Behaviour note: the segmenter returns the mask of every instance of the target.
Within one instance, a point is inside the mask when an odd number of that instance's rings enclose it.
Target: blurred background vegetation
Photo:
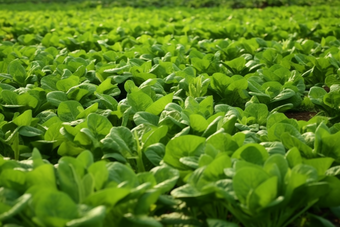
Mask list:
[[[34,3],[70,3],[81,4],[88,7],[106,6],[139,7],[137,8],[148,7],[172,7],[181,6],[197,8],[202,7],[217,7],[240,8],[263,8],[269,6],[281,6],[298,5],[302,6],[323,5],[340,5],[340,0],[99,0],[101,1],[95,0],[0,0],[0,4],[10,4],[25,3],[29,2]]]

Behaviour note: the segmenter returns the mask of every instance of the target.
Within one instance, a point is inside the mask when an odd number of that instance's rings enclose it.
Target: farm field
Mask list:
[[[57,9],[22,4],[19,11],[8,5],[0,5],[0,226],[7,227],[101,227],[170,227],[174,226],[231,227],[339,227],[340,208],[340,6],[290,7],[254,9],[192,8],[81,8],[69,5],[58,5]]]

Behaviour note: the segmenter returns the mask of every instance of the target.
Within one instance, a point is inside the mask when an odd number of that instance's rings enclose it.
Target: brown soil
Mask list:
[[[286,112],[285,114],[288,118],[292,118],[297,120],[301,120],[308,121],[318,113],[315,112]]]

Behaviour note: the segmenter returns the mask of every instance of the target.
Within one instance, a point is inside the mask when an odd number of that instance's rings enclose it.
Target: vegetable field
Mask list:
[[[51,7],[15,10],[0,6],[0,226],[9,227],[101,227],[158,227],[187,226],[210,227],[339,227],[340,204],[340,6],[266,8],[262,9],[184,8],[80,8],[59,4],[56,10]]]

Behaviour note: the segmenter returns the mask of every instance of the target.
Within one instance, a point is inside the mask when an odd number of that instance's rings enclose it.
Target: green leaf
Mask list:
[[[115,205],[118,201],[122,199],[130,193],[130,189],[120,188],[107,188],[94,193],[86,198],[83,203],[93,206],[97,206],[104,205],[108,207],[111,207]]]
[[[149,161],[155,166],[158,166],[163,159],[163,158],[165,154],[165,146],[161,143],[150,144],[144,151],[144,154]]]
[[[249,194],[253,192],[256,188],[269,179],[269,176],[264,170],[256,168],[249,167],[245,167],[237,171],[233,179],[233,188],[237,197],[240,201],[242,204],[247,205],[247,199]]]
[[[77,206],[75,203],[69,196],[62,192],[51,190],[45,192],[44,193],[40,193],[35,202],[35,213],[37,217],[43,223],[48,226],[59,227],[63,227],[69,221],[79,216]]]
[[[308,159],[304,160],[304,164],[306,164],[314,167],[317,171],[319,176],[323,178],[324,177],[326,172],[331,166],[335,159],[327,157],[323,157],[321,158]]]
[[[163,226],[161,223],[154,219],[154,218],[143,215],[134,216],[130,215],[126,215],[119,224],[119,226],[139,227],[161,227]]]
[[[144,143],[143,146],[143,148],[146,148],[151,145],[159,142],[162,138],[166,136],[168,131],[168,127],[164,125],[158,127],[153,129],[147,133],[143,135],[143,139],[142,139]]]
[[[295,147],[302,152],[304,156],[310,158],[314,156],[315,156],[313,152],[312,148],[311,148],[303,142],[297,138],[293,136],[289,135],[291,134],[287,132],[285,132],[281,134],[281,140],[283,145],[288,149],[294,148]]]
[[[163,194],[170,191],[176,184],[178,179],[179,179],[179,171],[176,169],[166,166],[158,166],[150,170],[150,174],[151,172],[154,176],[157,183],[157,185],[153,188],[157,189]]]
[[[5,169],[1,172],[0,177],[0,185],[7,188],[16,190],[20,192],[24,191],[25,190],[26,176],[25,172],[19,170],[11,169]]]
[[[150,96],[146,94],[142,91],[135,91],[137,92],[133,92],[127,95],[127,100],[129,104],[134,110],[135,112],[142,111],[146,111],[147,108],[153,104],[153,101]],[[156,107],[153,108],[153,112],[151,110],[151,113],[159,111],[159,107],[157,107],[158,109],[154,109],[156,108]]]
[[[135,207],[134,212],[136,215],[140,215],[144,214],[146,215],[149,213],[150,209],[150,208],[158,199],[161,194],[161,191],[155,190],[149,190],[146,192],[140,197],[139,198]]]
[[[230,222],[223,220],[217,219],[213,219],[209,218],[208,220],[207,218],[208,227],[237,227],[239,226],[235,223]]]
[[[230,155],[236,151],[239,147],[238,142],[230,135],[226,133],[216,133],[207,138],[207,144],[210,144],[220,151],[222,152],[226,152]],[[241,141],[241,144],[243,144],[243,141]]]
[[[92,174],[94,178],[95,182],[95,188],[96,190],[100,190],[105,184],[108,178],[109,173],[106,167],[106,162],[104,161],[99,161],[94,163],[88,168],[88,172]]]
[[[85,173],[85,170],[83,166],[77,159],[70,157],[61,157],[63,158],[59,159],[57,170],[57,174],[59,181],[59,183],[61,190],[68,194],[75,202],[81,202],[84,198],[84,189],[81,180]]]
[[[118,103],[116,99],[109,95],[103,94],[97,94],[99,93],[95,94],[98,99],[99,97],[99,107],[100,109],[104,109],[117,110]]]
[[[22,65],[20,60],[18,59],[16,59],[12,61],[9,63],[8,69],[8,72],[18,84],[22,86],[25,85],[25,81],[27,76],[26,70]]]
[[[340,194],[339,189],[340,185],[340,181],[337,177],[333,176],[329,176],[324,179],[323,180],[323,181],[328,183],[329,187],[329,191],[325,195],[320,198],[317,204],[318,205],[322,207],[335,207],[340,206]]]
[[[53,92],[49,92],[46,96],[47,101],[53,105],[53,106],[58,107],[60,103],[61,103],[68,100],[68,98],[66,94],[67,93],[65,93],[61,91],[51,91]]]
[[[290,136],[294,136],[295,138],[301,140],[299,141],[304,142],[304,140],[302,136],[298,130],[295,126],[289,123],[282,123],[280,122],[276,124],[269,128],[268,133],[268,139],[271,141],[280,141],[283,134],[288,133],[289,133]]]
[[[54,167],[50,164],[42,164],[33,170],[28,173],[27,174],[26,178],[26,182],[29,187],[39,185],[40,187],[57,189],[56,179]]]
[[[253,124],[256,123],[261,125],[265,125],[267,121],[268,111],[267,105],[260,103],[249,103],[251,104],[247,105],[244,111],[245,116],[254,118],[254,120],[249,122],[249,124]]]
[[[66,223],[66,226],[70,227],[85,226],[102,226],[103,223],[106,215],[106,207],[104,206],[98,206],[94,208],[83,214],[81,218],[75,219]]]
[[[293,149],[288,150],[288,152],[286,154],[286,158],[288,163],[290,167],[291,168],[292,168],[297,165],[302,163],[302,159],[301,155],[299,151],[296,147],[291,148]]]
[[[128,128],[121,126],[119,127],[113,127],[105,138],[101,140],[102,145],[103,143],[103,148],[108,151],[113,152],[121,153],[125,158],[130,157],[136,152],[136,144],[134,136]]]
[[[230,61],[225,62],[225,63],[232,72],[233,74],[240,73],[245,66],[246,61],[245,60],[243,57],[240,57],[236,58]]]
[[[183,136],[177,137],[169,141],[167,145],[166,146],[166,150],[165,155],[163,159],[164,162],[178,169],[182,170],[186,170],[188,167],[180,162],[179,159],[183,157],[192,156],[198,156],[203,153],[202,147],[205,143],[205,138],[191,135],[185,135]]]
[[[235,158],[242,159],[249,162],[260,165],[262,166],[267,158],[269,157],[269,155],[265,148],[262,146],[258,144],[247,144],[241,147],[237,150],[235,152],[232,156],[232,158]]]
[[[69,122],[74,121],[76,120],[78,115],[84,110],[82,106],[79,102],[72,100],[68,100],[70,101],[64,101],[59,104],[57,111],[59,118],[64,122]]]
[[[18,126],[29,126],[31,124],[32,120],[32,110],[28,109],[30,110],[27,110],[23,113],[12,120],[12,122]]]
[[[87,169],[88,167],[92,165],[94,160],[93,161],[93,156],[91,152],[88,150],[84,150],[86,151],[81,152],[77,157],[76,159],[78,160],[81,165],[82,163],[83,168]]]
[[[159,115],[164,109],[166,105],[172,102],[173,97],[173,93],[171,93],[162,97],[156,101],[154,102],[145,109],[145,111],[155,115]]]
[[[194,130],[198,132],[202,132],[206,130],[209,124],[208,122],[202,115],[198,114],[192,114],[189,116],[190,120],[190,127]]]
[[[142,124],[151,125],[157,126],[159,121],[159,117],[153,114],[147,112],[139,111],[141,112],[137,112],[133,117],[134,122],[138,125]]]
[[[258,196],[259,200],[258,202],[261,207],[264,208],[270,203],[277,197],[277,192],[278,178],[277,176],[273,176],[261,184],[255,189],[254,193]]]
[[[99,107],[98,103],[95,103],[93,104],[80,113],[79,114],[76,118],[79,119],[85,118],[91,113],[95,113],[98,109],[98,105]]]
[[[138,179],[136,175],[132,169],[118,162],[112,162],[114,163],[109,163],[107,164],[107,168],[109,172],[109,176],[108,181],[114,181],[118,184],[125,184],[125,185],[130,187],[133,188],[137,187],[139,184]]]
[[[284,156],[280,154],[273,154],[275,155],[271,155],[266,161],[263,168],[272,176],[274,176],[278,177],[278,184],[280,184],[279,187],[282,184],[288,171],[288,163]]]
[[[21,136],[30,137],[40,136],[43,135],[43,131],[40,130],[34,127],[30,126],[24,126],[20,127],[19,131],[18,131]]]
[[[94,113],[90,113],[87,118],[87,122],[88,128],[92,131],[95,136],[99,136],[99,135],[103,137],[107,135],[110,131],[112,127],[112,125],[110,121],[105,117],[101,115]]]
[[[327,93],[323,88],[319,87],[312,87],[309,91],[308,96],[310,99],[314,104],[322,106],[323,104],[323,98]]]
[[[56,86],[59,91],[67,92],[68,90],[74,86],[75,86],[79,84],[79,78],[80,77],[76,76],[71,75],[71,76],[65,79],[60,80],[56,82]]]
[[[13,201],[11,201],[11,198],[6,198],[4,194],[7,189],[3,188],[1,188],[0,191],[0,197],[2,200],[0,203],[0,221],[4,221],[7,219],[9,219],[19,213],[25,208],[32,196],[29,194],[24,194],[18,198]],[[10,204],[6,204],[9,203],[10,201]]]

